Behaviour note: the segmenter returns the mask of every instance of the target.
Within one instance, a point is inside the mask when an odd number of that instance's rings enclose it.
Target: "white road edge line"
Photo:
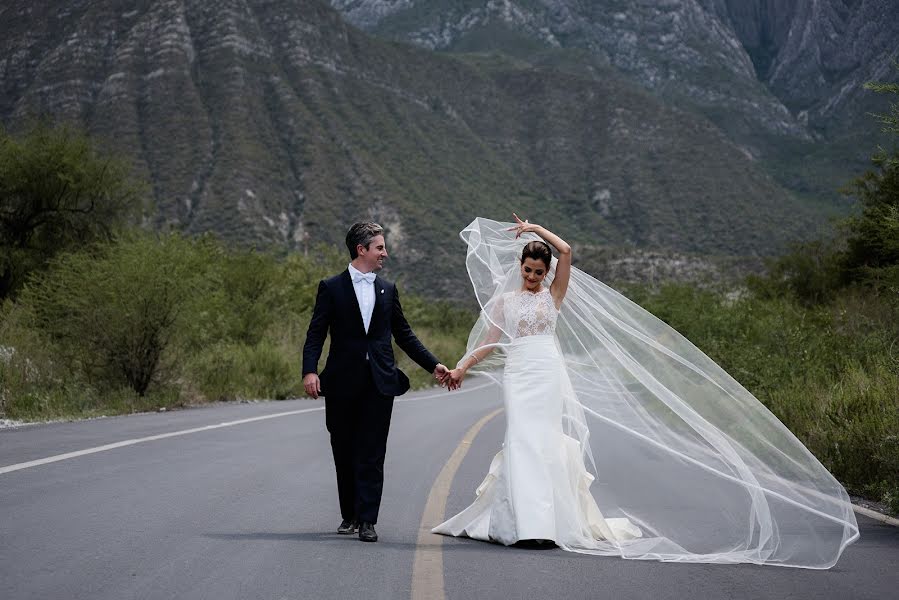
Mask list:
[[[324,406],[314,408],[290,411],[200,427],[122,441],[110,444],[62,454],[26,462],[0,467],[0,475],[25,469],[128,446],[146,442],[211,430],[274,418],[324,410]],[[853,511],[886,524],[899,527],[899,519],[894,518],[864,507],[853,504]],[[407,402],[425,400],[445,396],[446,392],[399,400],[395,402]],[[492,385],[490,381],[467,391],[474,391]]]
[[[325,410],[323,406],[284,412],[221,423],[127,440],[52,456],[21,463],[0,467],[0,475],[39,466],[137,444],[206,431],[207,431],[270,419]],[[398,400],[396,402],[405,402],[427,400],[443,396],[446,392]],[[469,390],[473,391],[491,384],[487,383]]]
[[[110,450],[146,442],[211,430],[280,417],[323,410],[324,406],[306,409],[278,413],[234,421],[227,422],[171,432],[139,438],[131,439],[77,451],[57,455],[41,459],[0,467],[0,475],[20,470]]]

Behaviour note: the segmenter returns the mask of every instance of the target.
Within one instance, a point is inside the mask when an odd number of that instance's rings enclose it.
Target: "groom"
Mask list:
[[[383,486],[383,470],[393,399],[409,390],[409,379],[397,368],[391,343],[391,335],[406,354],[444,385],[449,372],[418,340],[404,316],[395,285],[377,276],[387,255],[383,229],[374,222],[355,223],[347,233],[346,244],[352,259],[346,271],[320,282],[303,352],[303,380],[306,393],[316,399],[320,394],[326,397],[326,427],[329,432],[337,476],[338,492],[342,521],[336,533],[353,534],[358,526],[360,541],[377,542],[375,530]],[[331,343],[326,365],[319,376],[317,366],[326,336],[330,330]]]

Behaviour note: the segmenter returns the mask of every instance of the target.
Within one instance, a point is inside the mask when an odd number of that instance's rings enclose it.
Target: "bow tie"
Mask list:
[[[375,281],[376,274],[373,272],[368,273],[352,273],[352,279],[353,283],[365,282],[371,284]]]

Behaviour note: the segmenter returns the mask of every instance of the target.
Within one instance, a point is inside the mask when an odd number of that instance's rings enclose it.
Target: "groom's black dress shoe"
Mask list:
[[[359,527],[359,540],[366,542],[375,542],[379,539],[372,523],[362,522]]]
[[[355,520],[351,520],[343,519],[340,525],[337,530],[337,534],[344,534],[346,535],[355,533],[357,526],[358,526]]]

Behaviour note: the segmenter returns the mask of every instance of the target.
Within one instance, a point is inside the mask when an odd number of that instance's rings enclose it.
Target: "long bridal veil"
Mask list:
[[[595,477],[591,491],[605,518],[625,517],[639,526],[644,535],[637,539],[605,540],[577,551],[639,559],[725,563],[744,562],[808,568],[833,567],[844,548],[858,538],[858,526],[846,490],[772,413],[741,385],[679,333],[625,297],[575,267],[559,316],[556,338],[574,394],[564,410],[565,432],[577,440]],[[520,287],[519,260],[523,244],[538,237],[528,233],[516,240],[506,224],[478,217],[460,233],[468,246],[466,264],[482,312],[469,337],[466,355],[488,344],[496,349],[474,369],[498,380],[513,333],[502,317],[502,295]]]

